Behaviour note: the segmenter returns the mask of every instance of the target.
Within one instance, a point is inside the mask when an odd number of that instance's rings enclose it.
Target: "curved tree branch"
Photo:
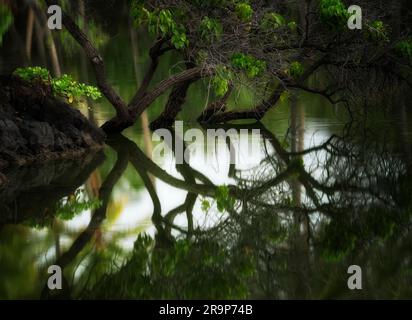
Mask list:
[[[88,38],[86,34],[82,31],[72,19],[71,17],[64,12],[62,12],[62,22],[67,30],[83,49],[93,68],[98,86],[100,90],[113,106],[116,110],[117,117],[130,123],[131,119],[126,104],[108,82],[106,76],[105,68],[103,60],[99,53]],[[48,6],[54,5],[58,5],[60,1],[52,0],[45,0]]]

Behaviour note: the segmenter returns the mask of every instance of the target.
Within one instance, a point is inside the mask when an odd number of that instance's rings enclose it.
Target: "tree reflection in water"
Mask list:
[[[213,226],[202,228],[194,223],[193,210],[196,200],[218,198],[219,186],[214,184],[203,174],[186,163],[175,166],[182,178],[169,174],[145,155],[134,142],[121,135],[109,138],[108,144],[117,152],[117,161],[98,192],[102,205],[93,214],[89,225],[78,237],[70,248],[57,259],[56,263],[64,268],[70,264],[91,239],[94,233],[105,218],[108,200],[114,186],[130,162],[141,178],[153,202],[152,221],[156,229],[155,238],[139,234],[130,258],[121,265],[114,264],[100,276],[90,281],[91,269],[80,277],[89,280],[70,285],[66,282],[65,296],[76,298],[135,298],[139,299],[160,298],[180,299],[209,298],[341,298],[355,297],[388,298],[411,297],[410,287],[412,272],[410,223],[411,219],[411,166],[400,157],[386,149],[385,145],[372,143],[369,139],[359,139],[349,135],[344,137],[332,136],[324,143],[303,150],[303,144],[296,143],[290,149],[272,133],[260,124],[255,124],[261,131],[265,156],[258,167],[244,171],[231,166],[228,173],[236,182],[229,186],[227,197],[235,199],[234,204],[227,207]],[[164,213],[150,175],[174,187],[188,192],[184,203]],[[347,267],[353,263],[363,268],[363,291],[350,291],[347,287]],[[186,215],[187,228],[174,222],[181,213]],[[292,140],[299,141],[300,131],[291,129]],[[50,297],[45,286],[42,297]],[[235,128],[252,128],[244,125]]]

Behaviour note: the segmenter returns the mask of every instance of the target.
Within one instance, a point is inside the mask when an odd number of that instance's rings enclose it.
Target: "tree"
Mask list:
[[[103,125],[105,132],[119,132],[130,126],[155,99],[171,89],[168,101],[162,114],[152,124],[152,128],[170,126],[181,109],[190,85],[198,80],[207,78],[209,89],[213,89],[215,100],[207,106],[199,118],[200,122],[221,123],[241,119],[260,120],[270,108],[274,106],[285,92],[296,88],[323,95],[333,103],[342,102],[343,92],[359,87],[372,72],[406,80],[410,77],[412,56],[412,43],[409,39],[409,29],[401,33],[391,33],[390,11],[396,10],[395,5],[377,4],[370,0],[359,1],[358,5],[369,13],[363,19],[363,30],[348,30],[347,23],[349,16],[346,5],[340,0],[307,1],[305,6],[298,6],[291,1],[235,0],[170,0],[166,1],[148,0],[132,0],[131,13],[136,26],[143,26],[157,38],[150,51],[151,63],[145,77],[135,95],[128,103],[121,98],[106,79],[104,62],[99,53],[87,36],[67,13],[63,13],[63,23],[66,29],[82,47],[94,69],[98,87],[116,110],[116,116]],[[181,56],[185,69],[161,81],[149,91],[149,86],[162,55],[168,51],[174,51]],[[234,91],[243,86],[251,86],[260,102],[250,108],[237,108],[229,110],[227,102]],[[327,79],[328,86],[323,88],[309,87],[307,79],[316,74],[320,74]],[[58,4],[58,1],[46,0],[47,5]]]
[[[268,298],[331,298],[352,297],[346,286],[346,269],[354,261],[361,261],[363,266],[371,264],[376,266],[369,274],[372,280],[365,289],[367,296],[386,297],[408,297],[411,289],[403,284],[410,278],[410,224],[411,220],[410,199],[411,181],[409,172],[399,182],[398,177],[405,174],[406,165],[368,139],[360,146],[353,143],[356,136],[342,138],[335,136],[314,147],[297,151],[285,149],[275,135],[261,126],[261,132],[275,152],[266,154],[259,169],[244,176],[244,170],[236,168],[228,173],[237,182],[228,189],[237,202],[230,205],[213,226],[198,225],[194,228],[189,222],[193,207],[191,195],[215,199],[219,207],[219,188],[188,164],[175,165],[183,179],[172,176],[151,161],[135,143],[120,135],[111,136],[107,143],[117,152],[118,160],[99,191],[102,206],[95,210],[89,225],[55,263],[65,268],[78,265],[77,260],[106,216],[108,198],[115,183],[130,162],[143,180],[153,202],[152,222],[156,230],[154,238],[142,234],[137,237],[131,255],[120,265],[110,263],[108,268],[97,274],[90,261],[82,280],[74,282],[70,290],[72,297],[92,299],[114,298],[119,299],[156,299],[181,298],[187,299]],[[186,202],[163,215],[159,198],[148,176],[149,172],[166,183],[187,192]],[[302,184],[302,202],[293,201],[294,192],[289,188],[295,178]],[[186,212],[188,223],[187,229],[175,221],[177,216]],[[308,155],[313,161],[310,171],[297,159]],[[307,232],[301,228],[301,216],[310,217]],[[383,259],[388,253],[394,259]],[[322,175],[313,174],[315,167]],[[387,277],[387,270],[395,277]]]

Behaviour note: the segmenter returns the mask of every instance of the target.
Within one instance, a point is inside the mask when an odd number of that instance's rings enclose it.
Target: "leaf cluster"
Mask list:
[[[42,67],[34,66],[36,67],[18,68],[14,71],[14,74],[25,80],[30,82],[41,81],[51,86],[53,94],[59,96],[65,97],[70,103],[75,99],[78,99],[82,97],[86,97],[90,98],[94,100],[101,98],[101,93],[98,88],[75,81],[70,75],[65,74],[60,77],[52,78],[48,70]]]

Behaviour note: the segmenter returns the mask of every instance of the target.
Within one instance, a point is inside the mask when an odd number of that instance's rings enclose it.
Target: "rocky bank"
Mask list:
[[[47,87],[41,84],[34,84],[26,82],[15,76],[0,76],[0,187],[7,179],[2,173],[6,168],[12,166],[20,166],[24,164],[55,159],[80,157],[91,149],[102,148],[105,137],[103,131],[94,125],[77,110],[61,100],[52,96]]]

